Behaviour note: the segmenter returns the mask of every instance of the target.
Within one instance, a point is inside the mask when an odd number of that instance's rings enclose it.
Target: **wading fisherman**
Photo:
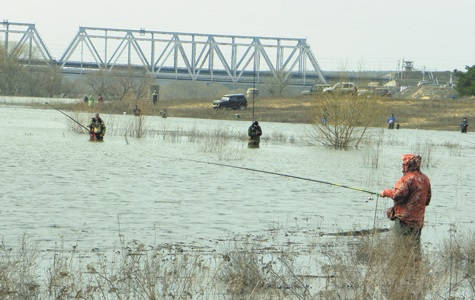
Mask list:
[[[417,252],[420,252],[420,237],[422,228],[424,224],[425,207],[430,204],[431,196],[431,185],[428,177],[420,171],[421,161],[421,156],[413,154],[406,154],[402,156],[402,171],[403,175],[395,184],[394,188],[381,191],[379,196],[392,198],[394,202],[394,206],[387,210],[387,217],[395,222],[394,227],[394,231],[397,236],[407,238]]]
[[[97,114],[96,112],[95,117],[92,118],[90,123],[88,127],[89,127],[90,140],[93,141],[102,141],[106,131],[106,127],[103,121],[100,117],[98,113]]]
[[[141,109],[137,106],[139,105],[135,105],[135,108],[133,110],[134,115],[136,116],[140,116],[141,114]]]
[[[394,126],[396,122],[396,119],[393,113],[391,113],[391,116],[387,118],[386,122],[388,125],[388,129],[394,129]]]
[[[460,124],[461,133],[467,133],[468,123],[468,121],[466,117],[464,118],[463,119]]]
[[[249,139],[248,146],[253,147],[259,147],[260,139],[261,134],[262,136],[262,130],[258,123],[258,121],[254,121],[248,129],[248,133]]]

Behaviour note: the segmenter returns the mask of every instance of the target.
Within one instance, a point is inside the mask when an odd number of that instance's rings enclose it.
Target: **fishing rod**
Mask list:
[[[380,195],[378,193],[360,188],[348,186],[346,185],[334,183],[326,181],[309,178],[298,176],[288,174],[268,171],[246,167],[243,167],[232,165],[220,163],[204,161],[197,160],[184,158],[176,158],[174,159],[188,161],[197,163],[213,165],[250,171],[255,172],[273,175],[291,178],[307,181],[319,183],[334,186],[348,189],[361,192],[367,193],[373,195]],[[167,159],[171,159],[168,156]]]
[[[48,105],[49,105],[53,108],[67,117],[73,121],[84,129],[89,132],[90,130],[85,126],[70,116],[59,109],[55,107],[47,102],[44,103]]]
[[[227,164],[204,161],[197,160],[185,158],[176,158],[161,156],[163,158],[180,160],[193,162],[197,163],[213,165],[243,170],[261,173],[279,176],[312,182],[349,189],[352,190],[367,193],[371,195],[376,195],[376,204],[375,208],[372,234],[379,232],[383,232],[387,229],[380,231],[376,227],[376,221],[377,217],[378,205],[380,195],[378,193],[360,188],[334,183],[326,181],[309,178],[287,174],[257,169],[247,167],[243,167],[232,165]]]

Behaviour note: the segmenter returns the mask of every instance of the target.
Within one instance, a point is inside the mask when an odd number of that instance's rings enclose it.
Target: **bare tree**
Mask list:
[[[150,91],[150,86],[154,84],[154,80],[153,75],[145,70],[136,70],[132,68],[128,68],[124,69],[119,69],[114,71],[112,75],[114,80],[119,99],[122,100],[125,98],[131,98],[135,100],[138,100],[145,97]]]
[[[0,93],[7,95],[21,95],[32,96],[51,97],[61,93],[62,87],[63,76],[60,68],[50,65],[31,66],[29,67],[22,65],[21,61],[22,51],[15,51],[17,52],[7,54],[5,50],[0,47]]]
[[[275,73],[275,76],[270,77],[265,80],[264,81],[268,91],[269,92],[271,96],[282,96],[283,93],[286,87],[290,84],[291,74],[283,70],[282,70]]]
[[[114,84],[113,75],[112,71],[101,70],[89,73],[86,77],[86,83],[89,88],[93,93],[97,95],[101,95],[106,98],[110,99],[116,97],[117,92],[117,88]]]
[[[371,113],[369,100],[365,98],[353,96],[335,95],[337,96],[324,96],[319,98],[320,102],[317,111],[316,119],[311,136],[313,142],[317,142],[321,144],[333,147],[336,149],[342,149],[350,147],[358,147],[366,132],[371,119]]]

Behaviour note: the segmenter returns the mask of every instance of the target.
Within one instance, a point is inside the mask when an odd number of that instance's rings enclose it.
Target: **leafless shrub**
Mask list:
[[[449,152],[449,155],[454,157],[458,157],[462,156],[462,146],[459,144],[457,143],[445,142],[440,145],[441,146],[447,148]]]
[[[290,82],[291,77],[289,73],[284,70],[282,70],[275,73],[274,76],[270,76],[265,78],[264,81],[264,90],[268,90],[266,91],[273,97],[278,96],[282,96],[284,91],[289,84]]]
[[[370,104],[368,99],[360,97],[348,96],[340,96],[323,96],[319,98],[320,104],[317,111],[317,118],[310,137],[312,143],[318,143],[332,147],[336,149],[344,149],[350,147],[358,147],[367,130],[369,124],[374,113],[370,109]]]
[[[382,149],[384,134],[384,130],[382,129],[380,130],[379,130],[378,134],[367,139],[366,143],[369,147],[363,152],[364,158],[364,165],[367,166],[371,166],[371,168],[375,169],[379,168],[380,164],[380,160]]]
[[[235,244],[233,249],[224,254],[224,264],[221,266],[220,279],[224,282],[227,289],[232,295],[250,295],[249,297],[263,292],[267,295],[275,294],[278,298],[291,295],[299,299],[304,299],[309,296],[308,285],[305,283],[296,275],[294,261],[294,257],[288,252],[283,251],[275,254],[264,253],[257,247],[248,241],[245,241]]]
[[[434,144],[433,143],[429,141],[425,141],[424,143],[416,143],[413,147],[412,145],[411,150],[413,153],[417,153],[422,156],[422,163],[421,167],[428,168],[435,167],[436,163],[432,160],[432,149],[434,148]]]
[[[133,123],[132,127],[133,126],[130,130],[130,135],[136,138],[143,138],[146,133],[146,128],[145,117],[142,115],[135,117]]]
[[[32,299],[38,297],[40,291],[40,287],[36,273],[38,270],[38,266],[37,262],[38,252],[33,248],[29,247],[27,239],[24,235],[18,250],[13,250],[12,248],[8,248],[3,241],[0,247],[0,298],[5,299]]]
[[[444,281],[444,273],[435,268],[436,264],[429,261],[427,256],[422,256],[417,247],[413,247],[413,242],[404,238],[380,238],[374,237],[363,239],[357,247],[346,252],[344,250],[340,253],[330,250],[325,253],[329,263],[322,270],[327,274],[327,285],[325,291],[321,294],[322,298],[329,299],[337,298],[342,299],[423,299],[429,295],[438,298],[440,283]]]
[[[84,128],[77,123],[66,117],[66,121],[68,125],[70,131],[71,131],[78,134],[83,134],[87,133]],[[72,118],[81,124],[87,127],[88,121],[87,115],[77,112],[75,112],[71,114]]]
[[[441,261],[442,270],[447,274],[449,274],[448,283],[448,294],[447,298],[450,298],[458,293],[461,293],[468,288],[472,291],[472,296],[475,291],[475,239],[473,234],[469,234],[467,238],[457,238],[457,231],[454,225],[451,225],[451,235],[450,239],[445,241],[440,250],[439,254]]]
[[[224,161],[232,161],[243,160],[245,157],[247,146],[248,145],[242,144],[240,145],[235,145],[231,146],[229,145],[223,148],[218,154],[218,159]]]

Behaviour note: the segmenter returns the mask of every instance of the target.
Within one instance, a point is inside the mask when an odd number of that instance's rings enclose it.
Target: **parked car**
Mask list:
[[[316,84],[312,86],[310,90],[304,90],[299,94],[307,96],[308,95],[314,95],[323,91],[323,89],[331,86],[327,84]]]
[[[244,94],[226,94],[228,95],[224,95],[221,99],[213,101],[213,108],[218,109],[225,108],[240,109],[242,110],[247,108],[247,100]]]
[[[323,93],[330,94],[334,93],[343,94],[352,94],[357,95],[358,90],[356,86],[353,82],[339,82],[334,85],[330,87],[326,88],[323,89]]]

